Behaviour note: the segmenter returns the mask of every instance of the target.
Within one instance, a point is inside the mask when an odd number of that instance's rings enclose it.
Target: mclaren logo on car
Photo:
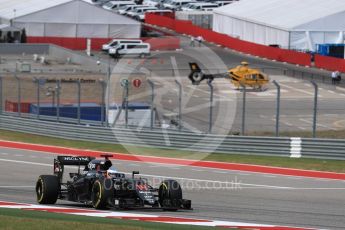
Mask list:
[[[62,160],[69,161],[87,161],[90,159],[87,157],[79,157],[67,156]]]

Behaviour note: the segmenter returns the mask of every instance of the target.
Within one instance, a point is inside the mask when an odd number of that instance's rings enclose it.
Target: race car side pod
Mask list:
[[[211,82],[216,78],[224,78],[229,77],[228,74],[229,73],[213,74],[204,74],[197,63],[189,63],[189,64],[191,71],[188,77],[191,81],[193,85],[199,85],[202,80],[208,79],[209,82]]]

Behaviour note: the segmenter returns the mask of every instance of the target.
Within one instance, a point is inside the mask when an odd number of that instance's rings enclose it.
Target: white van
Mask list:
[[[138,15],[143,13],[149,10],[157,10],[157,8],[155,7],[143,7],[141,8],[137,8],[132,11],[129,11],[126,15],[130,17],[134,18]]]
[[[137,55],[141,57],[144,57],[150,55],[150,44],[148,43],[141,43],[139,44],[120,44],[119,46],[112,48],[109,49],[109,55],[113,57],[119,57],[123,55]]]
[[[168,0],[163,3],[164,8],[172,10],[179,10],[185,5],[189,3],[196,2],[195,0]]]
[[[136,39],[138,40],[131,40],[127,39],[129,40],[121,39],[114,39],[109,42],[110,43],[104,44],[102,46],[102,51],[108,51],[110,48],[118,46],[120,44],[137,44],[142,43],[142,40]]]
[[[123,6],[130,5],[137,5],[132,1],[111,1],[107,3],[102,6],[104,9],[109,10],[116,10]]]
[[[191,3],[187,4],[180,9],[183,11],[213,11],[213,9],[220,7],[216,4],[210,3],[205,3],[201,2],[199,3]]]

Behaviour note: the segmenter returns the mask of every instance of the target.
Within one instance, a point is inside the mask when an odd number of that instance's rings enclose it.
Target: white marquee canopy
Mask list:
[[[136,21],[107,10],[100,8],[81,0],[0,0],[0,23],[6,23],[21,28],[25,28],[28,36],[53,37],[76,37],[99,38],[111,38],[115,37],[124,38],[136,38],[140,37],[140,31],[141,27],[140,23]]]
[[[345,0],[248,0],[242,0],[214,10],[213,30],[222,33],[245,40],[265,45],[278,44],[284,48],[310,50],[315,50],[316,44],[333,43],[344,43],[345,19]]]

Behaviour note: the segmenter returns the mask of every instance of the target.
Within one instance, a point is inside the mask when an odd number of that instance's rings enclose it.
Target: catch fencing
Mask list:
[[[167,78],[149,78],[153,80],[142,79],[142,84],[145,89],[145,115],[139,123],[134,119],[139,110],[135,114],[125,102],[132,103],[135,96],[134,86],[128,87],[129,97],[124,97],[127,88],[118,85],[113,85],[117,94],[118,104],[123,110],[116,110],[113,103],[111,106],[105,96],[107,87],[106,81],[93,80],[82,84],[78,77],[82,77],[87,80],[85,73],[74,73],[75,80],[66,82],[53,80],[45,75],[39,76],[38,74],[18,77],[11,74],[6,77],[0,77],[0,114],[5,115],[49,121],[100,126],[131,126],[136,122],[138,127],[146,127],[153,129],[168,125],[170,130],[201,132],[217,134],[237,134],[253,136],[291,136],[316,137],[332,137],[345,127],[343,115],[345,110],[341,105],[341,101],[345,95],[337,94],[331,90],[336,87],[322,88],[319,94],[317,82],[330,83],[330,78],[323,75],[288,69],[274,69],[264,68],[264,72],[275,72],[309,80],[314,79],[313,84],[308,82],[287,84],[278,80],[268,84],[268,90],[261,92],[254,91],[250,89],[233,90],[227,96],[229,100],[223,100],[221,85],[216,82],[202,85],[191,88],[183,81]],[[224,125],[223,111],[234,111],[231,124]],[[168,76],[172,75],[173,70],[153,70],[148,76],[159,72],[159,76]],[[110,108],[121,116],[120,122],[116,122],[107,108]],[[304,99],[293,103],[289,103],[296,93],[301,93]],[[196,100],[198,92],[202,92],[202,107]],[[329,93],[330,99],[323,98],[317,101],[317,98]],[[190,70],[179,70],[184,73]],[[168,84],[169,89],[163,87]],[[237,107],[233,107],[236,100]],[[210,103],[211,97],[214,102]],[[266,100],[269,96],[270,100]]]

